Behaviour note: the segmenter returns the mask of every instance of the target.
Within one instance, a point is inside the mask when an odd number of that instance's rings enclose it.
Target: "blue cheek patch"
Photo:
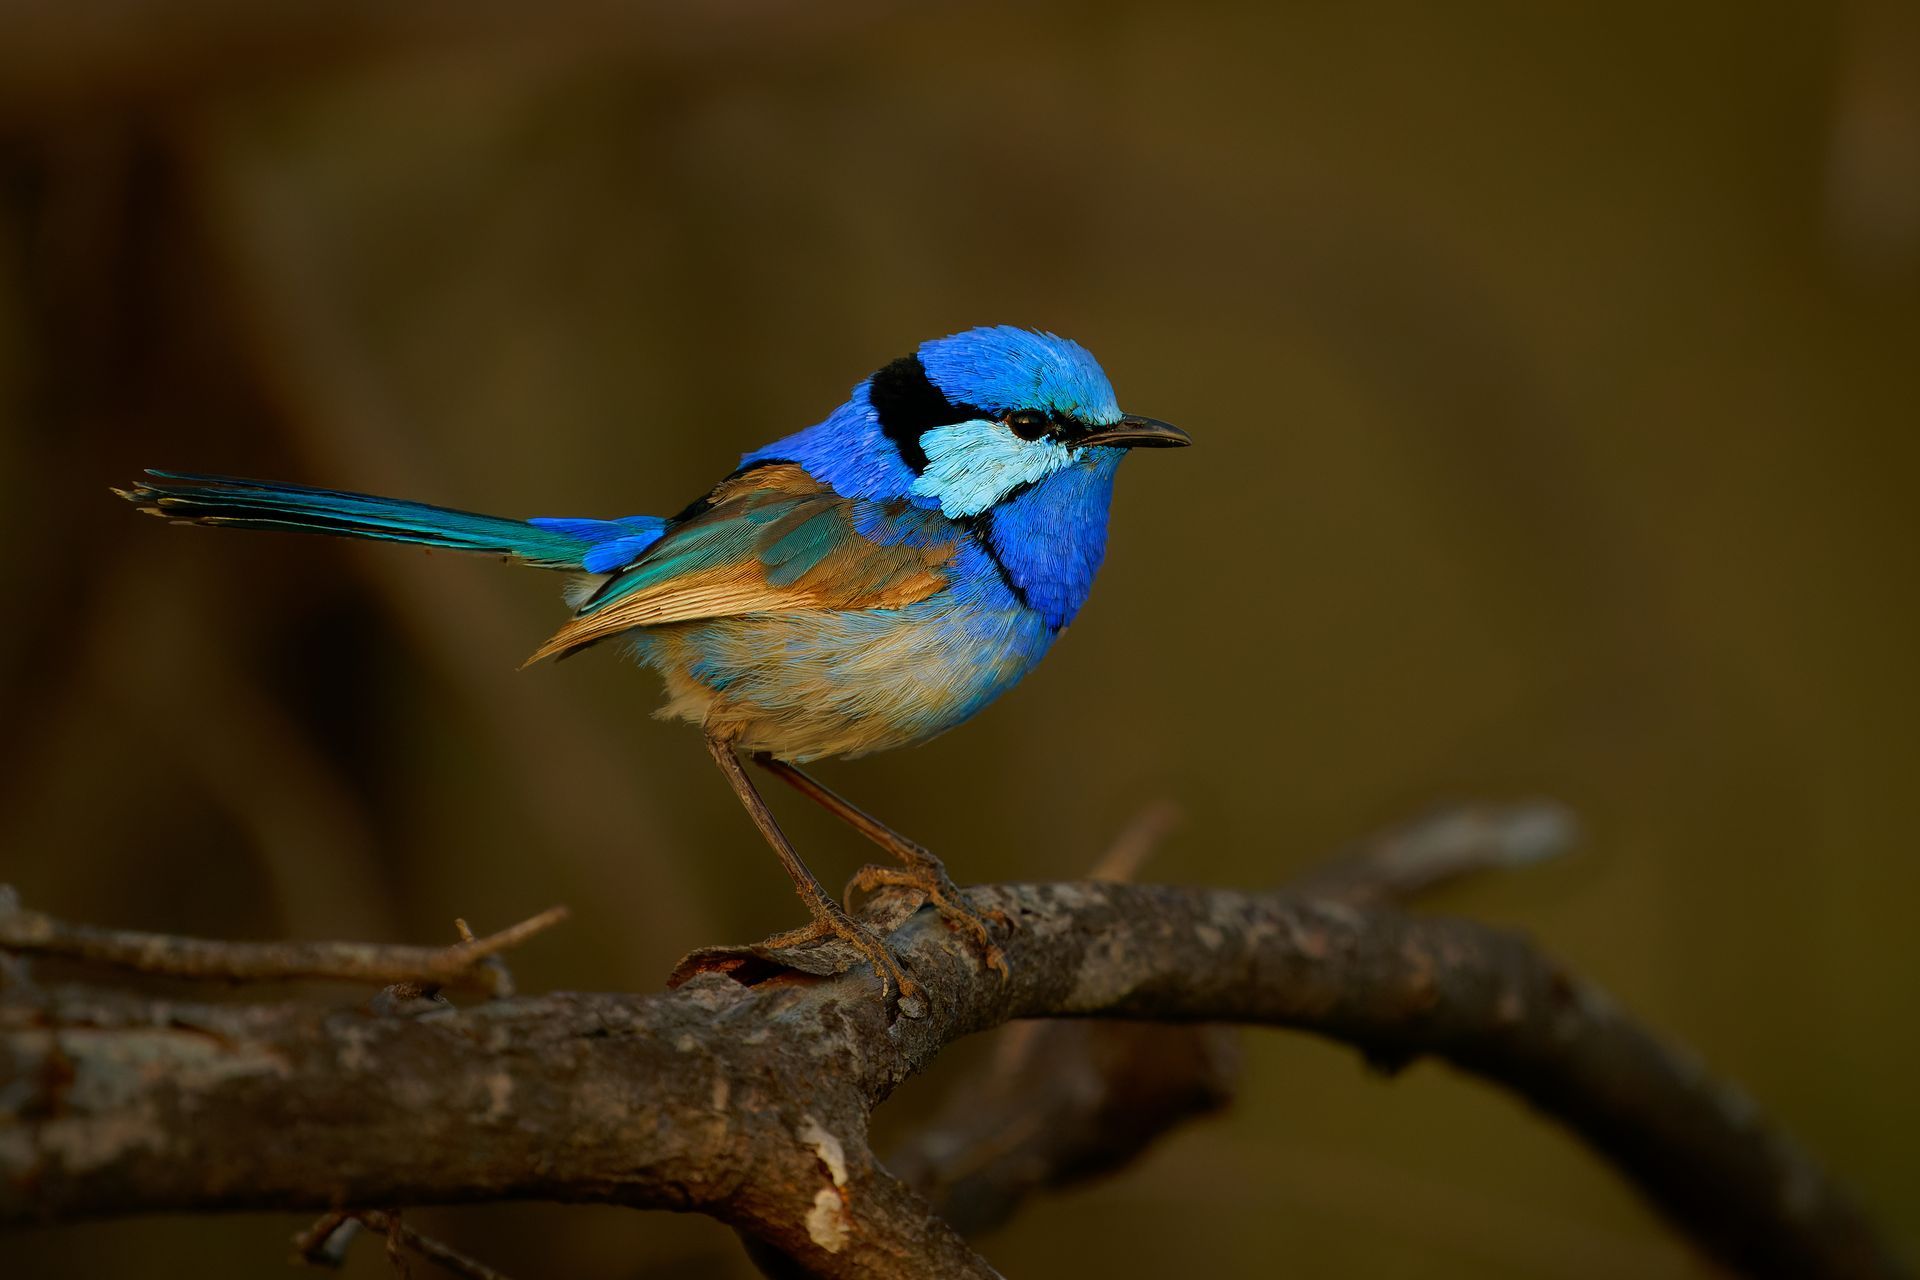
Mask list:
[[[1019,487],[1031,485],[1075,461],[1079,452],[1044,438],[1025,441],[1001,424],[979,419],[929,429],[920,439],[929,462],[911,487],[911,494],[937,501],[943,514],[951,519],[972,516],[987,510]]]

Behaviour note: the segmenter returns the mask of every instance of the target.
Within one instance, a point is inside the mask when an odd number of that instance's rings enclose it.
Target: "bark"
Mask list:
[[[729,1223],[806,1274],[827,1277],[993,1275],[960,1235],[874,1159],[865,1137],[869,1112],[955,1038],[1021,1017],[1118,1017],[1169,1022],[1233,1022],[1302,1029],[1348,1042],[1385,1066],[1431,1054],[1516,1093],[1587,1140],[1708,1253],[1751,1275],[1899,1275],[1873,1230],[1819,1169],[1742,1099],[1518,936],[1477,924],[1290,894],[1088,882],[973,888],[973,905],[1007,914],[1010,979],[1001,980],[929,910],[911,916],[892,940],[930,997],[927,1017],[890,1019],[870,970],[808,975],[776,953],[716,952],[694,958],[677,990],[651,995],[557,994],[456,1007],[418,1002],[415,1016],[293,1005],[201,1005],[86,991],[13,992],[0,1012],[0,1092],[14,1121],[0,1128],[0,1221],[172,1210],[334,1208],[522,1198],[592,1201],[701,1212]]]

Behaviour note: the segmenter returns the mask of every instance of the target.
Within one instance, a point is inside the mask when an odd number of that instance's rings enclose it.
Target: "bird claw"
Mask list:
[[[748,987],[789,972],[823,978],[841,973],[862,958],[872,963],[882,985],[883,999],[889,1009],[889,1023],[896,1014],[910,1018],[925,1017],[928,1007],[924,989],[907,974],[881,938],[868,928],[835,908],[800,928],[776,934],[749,946],[708,946],[684,956],[668,979],[668,987],[678,987],[701,973],[721,973]]]
[[[926,1012],[926,1000],[922,986],[909,976],[881,937],[836,906],[830,905],[806,926],[767,938],[759,945],[760,949],[775,952],[833,939],[842,941],[871,962],[882,983],[884,1000],[897,1005],[900,1014],[910,1018],[923,1017]]]
[[[1013,926],[1011,917],[997,908],[977,909],[969,904],[936,858],[926,854],[926,861],[902,868],[871,863],[860,868],[849,883],[845,895],[850,902],[854,891],[869,894],[881,888],[903,888],[921,893],[943,918],[970,936],[985,966],[996,973],[1003,983],[1010,979],[1010,969],[1003,950],[995,940],[989,920],[1010,932]]]

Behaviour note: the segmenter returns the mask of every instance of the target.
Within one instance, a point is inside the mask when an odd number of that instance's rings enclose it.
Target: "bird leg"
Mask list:
[[[801,792],[906,865],[900,868],[868,864],[856,873],[848,888],[869,893],[880,887],[904,887],[919,890],[944,918],[953,922],[973,937],[985,963],[1005,980],[1009,973],[1004,954],[994,939],[988,923],[990,918],[1010,927],[1006,914],[995,909],[983,913],[969,906],[939,858],[924,847],[881,822],[798,767],[764,753],[754,753],[754,762]]]
[[[828,893],[798,855],[742,767],[730,744],[709,734],[707,741],[709,751],[762,835],[773,848],[812,917],[810,925],[770,937],[760,945],[770,948],[792,947],[836,936],[869,958],[883,983],[883,992],[890,997],[896,992],[905,1012],[916,1017],[915,1010],[924,1008],[921,988],[903,969],[882,940],[866,927],[853,919]]]

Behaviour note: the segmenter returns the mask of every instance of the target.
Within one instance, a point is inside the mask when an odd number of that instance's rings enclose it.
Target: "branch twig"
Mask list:
[[[370,984],[414,983],[504,995],[511,989],[503,969],[484,962],[567,919],[567,909],[558,905],[491,935],[442,947],[336,942],[227,942],[103,928],[65,922],[19,906],[11,890],[0,885],[0,951],[66,958],[170,977],[239,981],[327,979]]]
[[[301,1260],[319,1267],[339,1267],[346,1258],[346,1246],[363,1226],[386,1236],[388,1247],[400,1245],[468,1280],[509,1280],[509,1276],[435,1238],[407,1226],[396,1213],[381,1213],[375,1208],[359,1213],[331,1213],[294,1237],[294,1249]]]
[[[1579,833],[1571,812],[1552,802],[1536,801],[1511,805],[1473,805],[1448,808],[1369,838],[1323,865],[1287,882],[1289,891],[1302,896],[1340,899],[1357,905],[1410,901],[1472,875],[1533,864],[1556,857],[1571,848]]]

